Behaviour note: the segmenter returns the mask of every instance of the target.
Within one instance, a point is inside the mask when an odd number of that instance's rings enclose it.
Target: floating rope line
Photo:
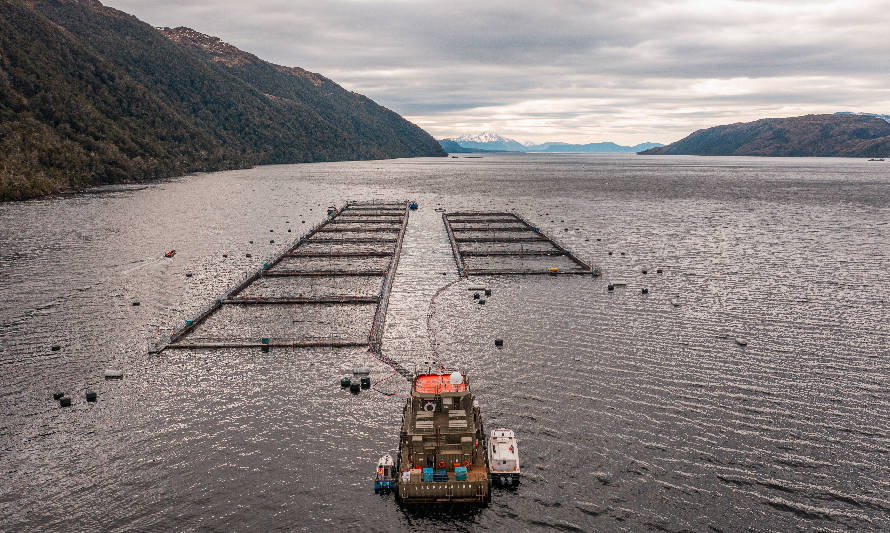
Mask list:
[[[433,325],[433,319],[435,312],[437,298],[444,292],[457,283],[465,280],[461,278],[459,278],[444,285],[438,289],[431,300],[427,317],[427,326],[431,347],[436,360],[438,363],[441,370],[445,370],[445,366],[440,352],[439,351],[439,345],[436,331]]]
[[[430,344],[437,362],[442,370],[446,368],[440,353],[436,331],[433,326],[432,319],[435,314],[436,301],[439,296],[455,284],[466,280],[462,279],[456,279],[440,287],[432,297],[427,315],[427,327]],[[373,349],[369,349],[369,354],[375,359],[393,369],[392,373],[382,379],[375,381],[372,385],[372,390],[389,397],[408,398],[408,395],[399,393],[388,392],[378,389],[376,385],[386,382],[392,378],[397,374],[404,374],[402,369],[398,367],[397,363],[384,355],[381,350],[378,355]]]
[[[383,391],[377,388],[377,385],[386,381],[392,378],[399,373],[399,371],[395,363],[386,358],[381,352],[379,357],[372,349],[368,351],[372,357],[394,369],[392,373],[384,378],[376,381],[372,385],[372,390],[389,397],[395,397],[404,399],[409,397],[408,395],[397,393]]]

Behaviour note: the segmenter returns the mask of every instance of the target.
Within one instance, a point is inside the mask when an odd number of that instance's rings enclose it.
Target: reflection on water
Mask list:
[[[332,528],[361,524],[376,529],[694,529],[888,529],[890,512],[890,280],[890,167],[852,160],[610,156],[517,154],[467,159],[428,159],[277,166],[193,176],[130,190],[0,205],[0,409],[0,469],[0,530]],[[405,510],[372,491],[372,469],[377,457],[396,446],[402,401],[366,391],[354,397],[338,387],[345,368],[364,364],[380,379],[390,370],[360,349],[177,351],[147,356],[148,344],[177,326],[324,217],[328,205],[369,198],[416,199],[422,208],[411,215],[387,318],[384,351],[410,369],[432,357],[425,325],[431,296],[457,274],[438,206],[453,210],[515,210],[583,259],[603,267],[604,277],[500,277],[457,282],[439,297],[433,319],[445,364],[467,370],[481,402],[487,427],[506,426],[518,431],[526,476],[517,491],[495,489],[491,505],[481,509]],[[320,312],[313,320],[277,324],[330,334],[369,321],[360,305],[349,316]],[[307,294],[370,293],[378,289],[357,278],[341,286],[307,287]],[[72,394],[74,406],[62,410],[51,398],[56,389]],[[124,381],[104,381],[101,373],[110,366],[125,370]],[[476,286],[494,290],[484,307],[472,301]],[[403,393],[407,382],[396,376],[379,387]],[[100,393],[95,405],[82,400],[87,388]],[[605,285],[617,279],[628,284],[609,293]]]

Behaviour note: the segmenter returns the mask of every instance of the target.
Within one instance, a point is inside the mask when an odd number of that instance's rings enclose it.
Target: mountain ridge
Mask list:
[[[641,155],[721,155],[789,157],[882,157],[890,155],[890,122],[880,115],[836,113],[793,117],[760,119],[756,121],[735,123],[698,130],[686,137],[667,146],[641,151]]]
[[[567,153],[636,153],[640,151],[655,147],[664,146],[659,143],[644,142],[634,146],[625,146],[610,142],[602,142],[582,144],[577,144],[561,142],[549,142],[537,144],[531,143],[522,143],[513,139],[504,137],[492,131],[484,131],[476,135],[468,134],[453,138],[440,139],[439,142],[447,151],[455,145],[465,149],[492,151]]]

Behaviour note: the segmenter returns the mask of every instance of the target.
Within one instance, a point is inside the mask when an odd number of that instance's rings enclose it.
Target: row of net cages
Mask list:
[[[598,275],[599,270],[584,262],[552,239],[538,228],[513,212],[490,212],[476,211],[443,213],[443,219],[451,244],[458,270],[462,276],[481,275],[586,274]]]
[[[348,203],[341,208],[329,208],[327,217],[257,271],[245,277],[243,281],[212,302],[200,313],[151,350],[156,353],[166,349],[305,347],[379,347],[388,299],[399,257],[409,214],[408,202],[371,202],[365,203]]]

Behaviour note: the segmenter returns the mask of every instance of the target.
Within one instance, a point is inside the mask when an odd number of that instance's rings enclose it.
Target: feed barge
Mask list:
[[[478,404],[470,390],[467,380],[458,372],[417,375],[414,379],[411,392],[404,409],[398,456],[400,473],[397,496],[402,504],[457,503],[486,503],[491,498],[491,481],[486,452],[486,440]]]

